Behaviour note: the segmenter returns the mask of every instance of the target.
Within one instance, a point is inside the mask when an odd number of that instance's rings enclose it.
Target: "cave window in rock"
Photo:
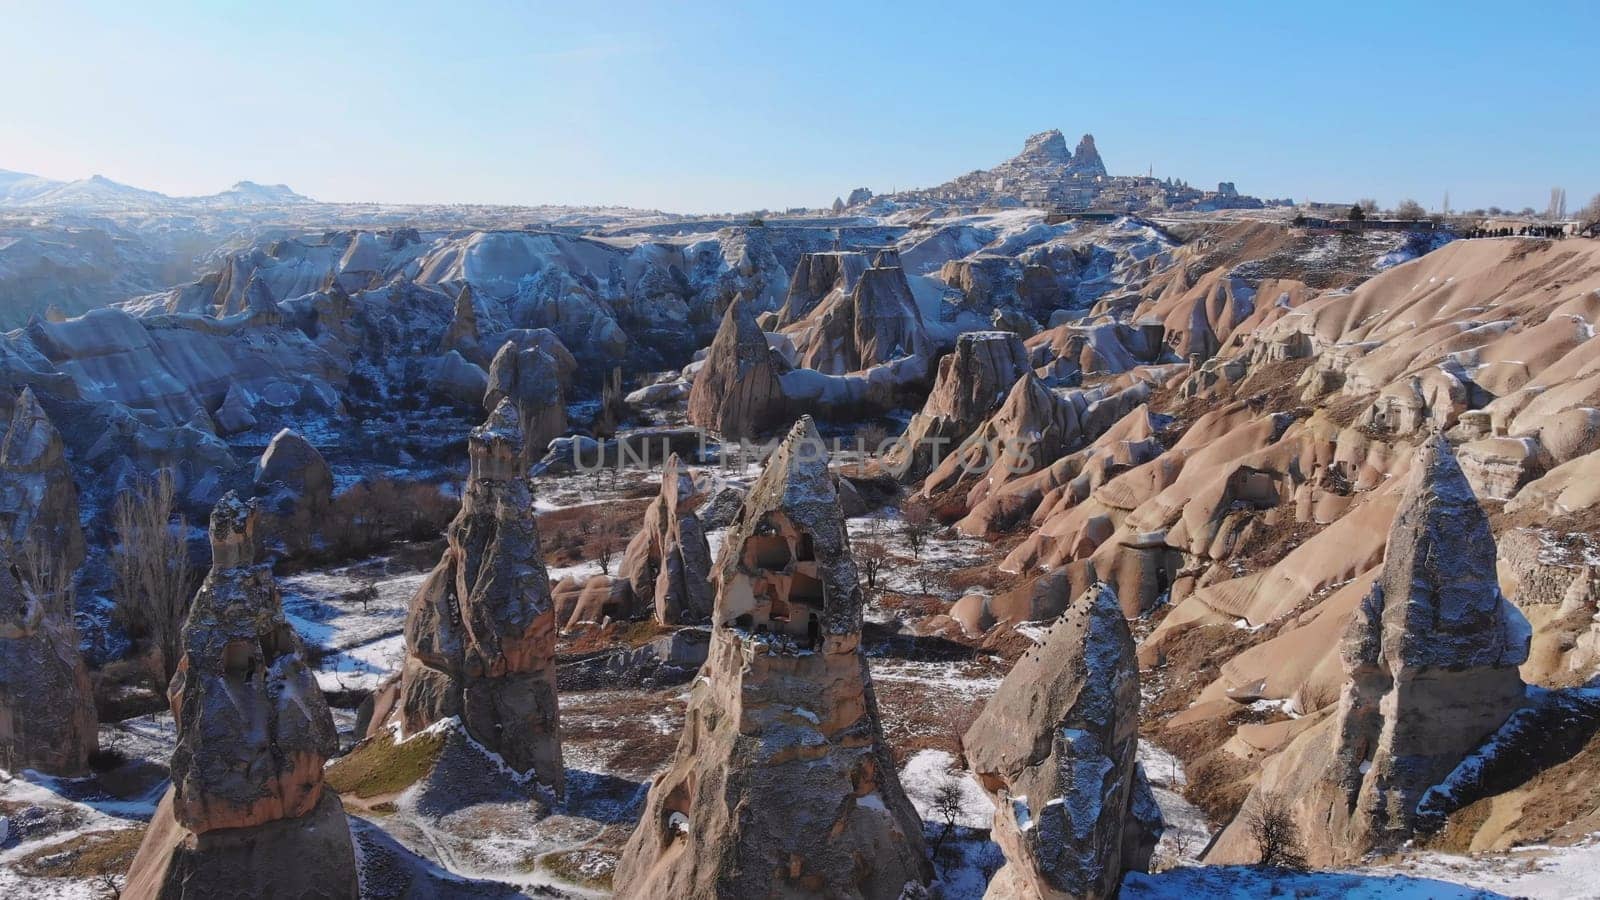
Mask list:
[[[248,681],[254,676],[256,652],[250,641],[234,640],[228,642],[224,647],[222,655],[223,672],[227,678],[240,681]]]
[[[689,836],[692,819],[689,814],[693,795],[693,779],[675,785],[664,800],[662,808],[663,824],[662,835],[665,843]]]
[[[732,622],[741,629],[762,633],[769,631],[816,644],[819,618],[825,602],[825,586],[820,577],[813,536],[778,512],[763,518],[746,541],[741,556],[743,570],[727,596],[742,598],[742,602],[731,604]]]
[[[788,542],[780,534],[755,534],[747,541],[745,552],[745,560],[747,567],[753,569],[782,570],[788,567],[791,560]]]

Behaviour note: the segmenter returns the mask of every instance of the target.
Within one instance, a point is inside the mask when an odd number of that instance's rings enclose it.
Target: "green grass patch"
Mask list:
[[[62,842],[42,848],[14,861],[15,870],[25,876],[85,879],[125,873],[131,864],[143,839],[145,826],[82,834]]]
[[[610,891],[617,858],[612,852],[593,848],[581,848],[573,850],[545,855],[539,861],[539,867],[565,882],[584,888]]]
[[[443,732],[423,734],[397,745],[392,734],[387,732],[372,739],[330,765],[325,772],[325,783],[341,794],[364,799],[400,792],[423,778],[435,765],[445,745],[447,734]]]

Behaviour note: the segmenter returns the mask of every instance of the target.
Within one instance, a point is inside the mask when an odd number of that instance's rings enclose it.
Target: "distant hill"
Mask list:
[[[211,195],[176,197],[119,183],[100,175],[73,181],[59,181],[19,172],[0,170],[0,207],[21,207],[98,210],[132,208],[151,209],[204,207],[209,209],[315,203],[312,199],[300,194],[283,184],[265,185],[242,180],[226,190]]]
[[[877,198],[865,187],[852,191],[847,208],[868,212],[883,212],[908,206],[1041,206],[1122,213],[1155,211],[1210,210],[1229,208],[1258,208],[1264,204],[1258,199],[1238,194],[1232,183],[1220,183],[1215,191],[1196,188],[1178,179],[1110,175],[1091,134],[1084,134],[1073,151],[1061,131],[1053,129],[1029,136],[1019,154],[989,169],[975,170],[933,187],[902,191]]]

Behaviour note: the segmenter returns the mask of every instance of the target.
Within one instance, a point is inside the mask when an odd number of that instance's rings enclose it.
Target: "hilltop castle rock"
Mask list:
[[[874,197],[867,193],[860,203],[875,208],[892,209],[900,205],[990,205],[1001,206],[1048,205],[1068,208],[1131,212],[1147,208],[1187,209],[1260,208],[1263,201],[1238,194],[1236,190],[1200,191],[1179,180],[1140,176],[1110,176],[1092,135],[1084,134],[1072,152],[1059,129],[1030,135],[1019,154],[989,169],[978,169],[936,186]]]
[[[269,566],[255,562],[258,508],[230,493],[217,504],[210,522],[213,565],[193,603],[184,632],[185,652],[168,691],[179,737],[171,762],[172,780],[128,874],[124,898],[194,896],[355,898],[358,892],[353,844],[341,802],[323,783],[323,765],[337,750],[338,740],[332,716],[306,660],[304,647],[284,616]]]
[[[400,682],[400,712],[406,733],[414,733],[444,718],[459,715],[469,734],[519,772],[532,771],[559,794],[564,784],[555,679],[555,617],[523,455],[523,437],[517,405],[507,397],[469,438],[470,469],[460,512],[448,528],[445,554],[412,599],[405,630],[408,653]]]
[[[927,882],[932,873],[925,857],[920,820],[903,792],[882,736],[875,698],[860,642],[863,600],[823,442],[808,417],[795,425],[753,486],[732,527],[716,570],[716,604],[710,655],[693,687],[678,750],[669,768],[653,781],[641,820],[624,851],[613,881],[619,897],[733,898],[779,896],[841,896],[893,900]]]

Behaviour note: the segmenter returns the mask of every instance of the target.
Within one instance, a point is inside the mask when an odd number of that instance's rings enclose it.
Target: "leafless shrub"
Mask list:
[[[901,535],[911,550],[914,558],[920,560],[921,551],[937,527],[930,505],[924,500],[916,497],[903,504],[901,511]]]
[[[1600,224],[1600,194],[1596,194],[1576,215],[1583,230]]]
[[[1151,871],[1157,873],[1179,867],[1189,860],[1190,852],[1193,847],[1193,836],[1190,832],[1174,827],[1162,835],[1162,845],[1152,863]]]
[[[933,811],[944,823],[933,849],[936,858],[963,810],[963,793],[961,781],[956,772],[946,769],[936,786],[933,802]]]
[[[1397,206],[1395,210],[1396,217],[1402,220],[1411,221],[1421,220],[1427,216],[1425,208],[1414,199],[1408,198],[1401,201]]]
[[[615,507],[604,503],[599,518],[586,524],[586,528],[595,535],[591,541],[601,573],[610,576],[612,568],[612,564],[622,549],[621,539],[617,532],[618,523]]]
[[[947,574],[942,570],[929,566],[918,566],[916,570],[916,577],[919,590],[921,594],[931,596],[941,593],[948,588],[949,580]]]
[[[1308,714],[1333,705],[1340,700],[1340,691],[1335,685],[1325,682],[1308,681],[1301,688],[1299,694],[1299,705],[1301,714]]]
[[[886,429],[876,423],[869,423],[858,428],[855,435],[856,447],[859,451],[859,455],[856,468],[858,474],[864,474],[866,460],[878,456],[890,447],[890,438]]]
[[[196,587],[196,573],[189,563],[185,536],[188,527],[174,509],[175,489],[171,475],[164,471],[155,478],[140,483],[120,493],[113,506],[113,524],[118,541],[110,556],[116,605],[113,616],[129,634],[159,652],[166,677],[171,679],[182,652],[182,629],[188,605]]]
[[[1281,796],[1267,795],[1260,798],[1256,806],[1245,813],[1245,824],[1258,849],[1260,866],[1287,869],[1305,869],[1306,861],[1298,829],[1287,802]]]

